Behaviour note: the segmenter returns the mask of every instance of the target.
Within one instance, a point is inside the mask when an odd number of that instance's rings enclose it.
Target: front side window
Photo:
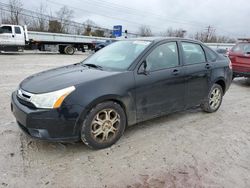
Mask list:
[[[183,49],[184,57],[185,64],[197,64],[206,62],[205,55],[203,50],[201,46],[201,45],[193,43],[187,42],[182,42],[181,44]]]
[[[151,42],[147,41],[119,41],[111,44],[107,46],[90,57],[83,62],[85,64],[94,64],[101,67],[112,70],[127,70],[134,61],[148,46]]]
[[[17,34],[21,34],[21,30],[20,27],[15,27],[15,33]]]
[[[155,71],[163,69],[175,67],[179,65],[178,52],[177,46],[176,42],[168,42],[157,47],[150,53],[146,59],[147,65],[147,69],[150,71]]]
[[[0,33],[10,33],[11,34],[12,33],[12,29],[11,26],[4,26],[0,27]]]

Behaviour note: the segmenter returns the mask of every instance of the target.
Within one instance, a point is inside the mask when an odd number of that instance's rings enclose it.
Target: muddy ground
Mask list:
[[[219,111],[213,114],[207,114],[198,109],[194,109],[184,112],[177,113],[133,126],[126,130],[125,135],[113,146],[107,149],[96,151],[91,150],[81,143],[69,144],[51,143],[34,140],[24,135],[19,129],[10,111],[10,100],[11,92],[17,88],[19,82],[29,75],[46,69],[76,63],[87,56],[81,53],[72,56],[44,53],[39,54],[29,53],[0,55],[0,187],[87,187],[129,187],[133,188],[142,187],[241,187],[250,187],[250,81],[246,79],[236,79],[226,95]]]

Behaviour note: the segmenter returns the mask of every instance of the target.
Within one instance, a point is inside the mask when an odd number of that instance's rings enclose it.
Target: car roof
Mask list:
[[[168,40],[183,40],[192,42],[201,43],[200,41],[192,39],[187,38],[175,37],[140,37],[136,38],[129,38],[128,40],[136,41],[140,40],[138,41],[143,41],[158,42]]]

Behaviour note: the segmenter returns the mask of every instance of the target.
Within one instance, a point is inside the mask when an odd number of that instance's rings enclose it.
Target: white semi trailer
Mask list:
[[[56,33],[42,32],[28,31],[26,26],[14,25],[9,25],[5,24],[0,26],[0,51],[23,51],[25,47],[25,49],[38,49],[42,51],[48,51],[52,49],[57,50],[62,54],[73,55],[76,49],[84,52],[86,48],[87,49],[93,49],[95,44],[103,42],[110,40],[110,38],[100,37],[85,36],[81,35],[76,35]]]

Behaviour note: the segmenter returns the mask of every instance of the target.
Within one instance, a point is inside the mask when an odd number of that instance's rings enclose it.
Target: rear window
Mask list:
[[[234,52],[241,53],[245,53],[250,52],[250,43],[239,43],[233,47],[231,51]]]

